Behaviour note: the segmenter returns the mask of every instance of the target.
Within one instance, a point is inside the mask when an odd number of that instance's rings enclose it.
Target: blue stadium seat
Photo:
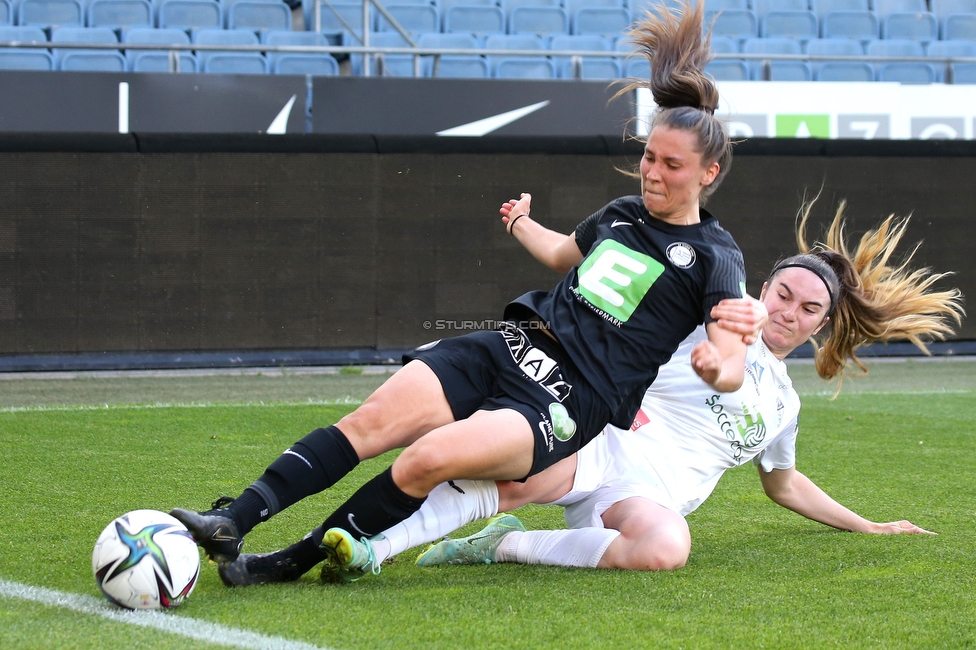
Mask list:
[[[743,61],[725,60],[714,60],[706,65],[705,72],[718,81],[744,81],[749,80],[749,73],[747,65]]]
[[[717,35],[712,37],[710,43],[712,51],[716,53],[738,53],[740,50],[740,44],[738,40],[723,36]]]
[[[947,17],[942,26],[942,40],[971,40],[976,41],[976,14],[954,14]]]
[[[871,12],[845,11],[828,12],[822,19],[821,34],[823,38],[851,38],[865,42],[879,37],[879,24],[876,15]]]
[[[647,80],[650,76],[650,62],[643,56],[628,59],[623,66],[623,76],[629,78]]]
[[[54,27],[61,26],[84,26],[84,12],[80,0],[22,0],[17,10],[17,24],[24,26]]]
[[[382,76],[409,77],[415,76],[415,56],[403,54],[377,54],[372,57],[374,75]],[[409,43],[400,33],[393,31],[370,33],[370,46],[377,47],[410,47]],[[353,68],[362,71],[361,55],[351,55],[359,61],[353,61]],[[424,62],[420,60],[421,66],[421,74],[424,74]]]
[[[621,78],[621,66],[611,58],[582,58],[577,65],[573,60],[566,61],[559,65],[559,77],[565,79],[602,80],[612,80]]]
[[[931,4],[931,10],[940,21],[953,14],[976,14],[976,0],[930,0]]]
[[[893,13],[920,13],[929,11],[926,0],[873,0],[873,10],[878,16],[880,20]]]
[[[158,27],[163,28],[173,27],[183,29],[219,28],[223,27],[223,15],[221,6],[214,0],[162,0],[158,7]]]
[[[953,76],[952,83],[957,84],[976,84],[976,64],[970,63],[957,63],[953,65]]]
[[[545,42],[541,37],[531,34],[505,34],[503,35],[490,35],[485,38],[484,46],[486,50],[545,50]],[[501,58],[495,54],[495,56],[489,55],[487,58],[489,65],[494,73]],[[507,60],[514,57],[501,57]],[[537,58],[535,57],[520,57],[523,58]],[[540,56],[538,60],[544,60]]]
[[[926,53],[930,57],[948,58],[953,57],[976,57],[976,43],[965,40],[952,40],[948,41],[934,41],[929,44]],[[943,81],[947,83],[953,83],[955,76],[955,63],[946,64],[940,62],[934,64],[938,72],[939,81]]]
[[[12,23],[13,13],[11,6],[6,0],[0,0],[0,25],[8,25]]]
[[[866,12],[871,10],[871,8],[869,0],[811,0],[811,8],[821,18],[829,13],[841,11],[851,11]]]
[[[934,83],[938,76],[935,66],[927,63],[917,62],[891,62],[875,64],[878,73],[877,77],[879,81],[892,81],[904,83]],[[878,56],[901,56],[920,57],[925,55],[922,45],[918,42],[902,39],[878,40],[869,42],[866,49],[867,55]]]
[[[264,32],[270,30],[290,30],[292,26],[292,13],[288,5],[281,1],[255,0],[236,0],[226,11],[226,27],[231,30],[242,29],[247,29]]]
[[[820,81],[870,82],[874,80],[874,70],[871,65],[865,62],[840,61],[821,62],[816,68],[814,75],[815,80]]]
[[[662,6],[674,10],[679,10],[683,7],[682,0],[629,0],[629,5],[632,10],[633,16],[635,20],[641,19],[646,11],[657,14]]]
[[[305,54],[293,53],[288,54],[280,53],[269,63],[273,74],[303,75],[322,76],[339,76],[339,65],[335,58],[327,53],[314,54],[310,53]]]
[[[78,57],[73,65],[80,66],[93,65],[97,70],[101,64],[113,69],[118,63],[115,58],[122,59],[120,72],[126,69],[124,58],[118,49],[91,50],[55,48],[52,51],[56,67],[60,69],[89,69],[87,68],[64,68],[63,61],[68,54],[83,54],[92,56]],[[51,43],[91,43],[118,44],[119,40],[115,32],[111,28],[105,27],[86,28],[82,27],[61,27],[51,29]],[[108,57],[98,56],[103,54],[113,55]]]
[[[363,11],[361,3],[339,2],[333,2],[328,5],[322,3],[320,11],[320,31],[326,35],[330,43],[337,45],[343,41],[343,34],[348,33],[350,29],[355,33],[361,35],[363,31]],[[314,31],[314,12],[311,17],[306,18],[306,25],[309,31]]]
[[[712,12],[712,13],[729,10],[751,10],[748,0],[704,0],[704,8],[705,12]]]
[[[129,69],[133,72],[151,72],[166,73],[170,72],[168,52],[131,50],[126,53],[126,58],[130,60]],[[182,51],[178,54],[179,66],[178,73],[197,73],[197,59],[190,52]]]
[[[213,54],[202,63],[203,71],[207,73],[228,74],[265,74],[269,71],[266,58],[258,53],[218,52]]]
[[[584,7],[576,11],[572,18],[571,33],[579,35],[594,34],[610,37],[617,36],[626,31],[631,23],[630,13],[622,7]]]
[[[267,52],[268,62],[272,72],[276,74],[310,74],[314,76],[333,76],[338,73],[338,63],[333,56],[327,53],[311,53]],[[320,33],[305,31],[272,30],[262,34],[262,42],[268,45],[319,46],[326,46],[328,42],[324,35]],[[331,72],[333,65],[336,72]]]
[[[608,40],[598,35],[557,35],[552,37],[549,43],[549,49],[555,51],[610,51],[610,44]],[[614,78],[619,78],[621,70],[619,64],[611,59],[593,58],[582,57],[583,75],[595,75],[582,77],[595,79]],[[569,75],[566,74],[565,65],[572,62],[572,57],[558,56],[550,57],[557,66],[560,77],[569,78],[574,78],[572,69]],[[589,65],[593,62],[601,62],[608,61],[613,62],[614,66]],[[615,67],[617,77],[607,77],[601,76]]]
[[[810,4],[809,0],[753,0],[752,5],[754,11],[759,19],[761,20],[764,15],[771,11],[810,11]]]
[[[66,71],[126,72],[126,60],[119,52],[99,51],[89,51],[74,50],[63,54],[57,69]]]
[[[625,0],[564,0],[563,5],[569,15],[572,16],[581,8],[586,7],[602,7],[617,8],[626,7]]]
[[[712,34],[742,40],[758,36],[758,19],[752,11],[746,10],[727,10],[716,14],[710,13],[705,13],[705,25],[711,25]]]
[[[556,72],[553,63],[547,59],[539,57],[506,57],[497,59],[493,66],[493,77],[507,79],[551,79],[556,77]]]
[[[412,34],[440,32],[440,16],[436,7],[429,4],[425,5],[415,4],[400,4],[398,0],[397,3],[386,4],[386,9],[405,31]],[[396,31],[388,20],[377,11],[376,30],[380,32]]]
[[[468,33],[480,36],[488,34],[500,34],[505,33],[505,16],[501,8],[496,6],[456,5],[445,11],[443,17],[443,32],[450,33]]]
[[[0,49],[0,70],[20,70],[49,71],[54,69],[53,58],[49,53],[43,50],[35,50],[8,48]]]
[[[490,70],[484,58],[480,56],[448,55],[443,55],[436,57],[428,57],[425,73],[429,76],[446,77],[468,77],[485,78],[490,76]],[[456,49],[478,49],[478,43],[474,36],[460,33],[454,34],[431,33],[419,35],[418,46],[425,48]]]
[[[454,6],[462,5],[465,6],[497,6],[499,3],[494,0],[438,0],[437,4],[442,15],[449,9]]]
[[[154,14],[152,6],[148,0],[93,0],[88,4],[87,13],[87,24],[91,27],[108,27],[114,29],[125,29],[135,27],[154,27]]]
[[[230,30],[207,28],[194,31],[192,35],[192,43],[202,45],[259,45],[259,40],[255,32],[248,30]],[[208,60],[215,55],[228,53],[218,50],[197,50],[196,55],[200,65],[205,71]]]
[[[20,26],[0,25],[0,41],[18,41],[39,43],[48,41],[47,36],[42,28],[35,26]]]
[[[933,13],[923,12],[915,13],[890,13],[882,19],[881,30],[881,36],[885,39],[908,39],[926,43],[938,39],[939,33],[938,22]]]
[[[568,34],[570,25],[568,15],[562,7],[523,6],[514,8],[509,15],[508,22],[508,33],[512,34],[531,33],[545,36],[557,34]]]
[[[556,7],[561,6],[561,3],[556,0],[501,0],[499,3],[506,15],[510,14],[515,8],[524,7]]]
[[[770,11],[762,19],[760,31],[760,35],[767,38],[774,37],[785,37],[804,40],[815,38],[819,35],[818,21],[814,12],[780,11]]]
[[[801,61],[773,61],[751,60],[747,62],[750,72],[750,77],[755,80],[796,80],[797,75],[805,78],[801,80],[810,80],[812,76],[808,65]],[[802,49],[799,41],[791,38],[779,37],[755,38],[744,41],[742,48],[742,54],[802,54]],[[769,76],[765,76],[768,70]]]

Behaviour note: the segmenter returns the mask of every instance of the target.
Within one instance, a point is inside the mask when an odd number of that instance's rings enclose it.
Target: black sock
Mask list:
[[[315,536],[314,532],[308,535],[300,541],[275,553],[275,559],[288,560],[293,567],[297,575],[301,575],[307,572],[327,557],[320,547],[322,535]]]
[[[358,456],[346,437],[336,426],[314,430],[287,450],[267,468],[265,472],[228,507],[238,526],[240,535],[244,535],[260,523],[305,497],[315,494],[335,484],[359,463]]]
[[[392,467],[388,469],[365,484],[331,515],[326,520],[322,526],[322,532],[336,526],[356,535],[371,537],[408,518],[421,507],[427,497],[416,498],[404,493],[392,480]]]

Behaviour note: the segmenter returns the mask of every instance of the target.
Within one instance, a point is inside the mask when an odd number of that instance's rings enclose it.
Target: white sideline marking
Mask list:
[[[204,402],[136,404],[63,405],[43,406],[0,407],[0,413],[45,412],[109,411],[114,410],[144,410],[186,408],[231,408],[274,407],[319,406],[354,405],[360,405],[363,401],[347,397],[334,400],[310,400],[303,402],[267,402],[215,403]]]
[[[139,611],[123,610],[91,596],[67,593],[0,579],[0,597],[9,597],[67,609],[77,612],[101,617],[115,622],[153,629],[209,643],[253,650],[329,650],[320,646],[274,636],[270,636],[209,622],[151,610]]]

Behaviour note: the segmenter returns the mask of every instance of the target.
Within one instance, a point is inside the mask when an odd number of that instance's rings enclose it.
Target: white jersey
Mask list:
[[[556,503],[567,506],[566,519],[571,527],[602,525],[598,517],[612,504],[630,496],[643,496],[684,516],[693,511],[710,495],[724,471],[751,460],[766,471],[791,468],[795,462],[795,443],[800,402],[787,373],[786,364],[774,357],[761,340],[748,347],[743,387],[733,393],[720,393],[697,376],[690,363],[691,350],[708,336],[702,325],[680,345],[645,395],[634,424],[629,431],[610,426],[579,452],[574,490]]]

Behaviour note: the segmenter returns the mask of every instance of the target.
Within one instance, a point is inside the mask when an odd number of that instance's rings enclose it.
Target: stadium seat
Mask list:
[[[451,7],[460,5],[471,6],[497,6],[499,3],[494,0],[439,0],[435,3],[439,6],[440,11],[442,15]]]
[[[931,10],[940,21],[945,20],[949,15],[956,14],[976,14],[976,0],[930,0],[931,4]]]
[[[568,14],[562,7],[522,6],[512,10],[508,18],[508,34],[515,34],[529,33],[544,36],[559,34],[568,34],[570,26]]]
[[[11,6],[6,0],[0,0],[0,25],[8,25],[12,23],[13,13]]]
[[[938,39],[939,34],[938,23],[933,13],[919,12],[917,13],[891,13],[882,19],[881,28],[881,37],[885,39],[908,39],[926,43]]]
[[[713,36],[710,42],[711,50],[716,53],[738,53],[740,50],[740,43],[735,39],[723,36]]]
[[[163,28],[175,27],[181,29],[221,28],[223,24],[222,7],[214,0],[162,0],[158,7],[158,27]]]
[[[976,14],[954,14],[947,17],[944,22],[942,28],[942,40],[967,40],[976,41]]]
[[[929,57],[949,58],[956,57],[976,57],[976,43],[965,40],[952,40],[948,41],[933,41],[928,45],[926,53]],[[955,63],[934,63],[938,72],[938,80],[952,83],[955,76]]]
[[[74,50],[63,54],[58,65],[58,69],[64,71],[126,72],[125,58],[118,52],[100,51],[89,51]]]
[[[126,53],[126,57],[130,62],[129,69],[133,72],[151,72],[166,73],[170,72],[169,52],[131,50]],[[178,73],[195,73],[197,69],[197,61],[191,52],[181,51],[178,55]]]
[[[504,35],[490,35],[485,38],[484,46],[486,50],[545,50],[545,42],[541,37],[531,34],[506,34]],[[514,57],[500,57],[496,55],[487,55],[487,61],[494,74],[500,61],[512,59]],[[516,57],[530,60],[537,57]],[[538,56],[538,60],[547,60]],[[513,68],[521,67],[513,64]]]
[[[443,15],[443,33],[468,33],[480,36],[491,34],[505,34],[505,16],[501,8],[496,6],[459,5],[449,8]]]
[[[875,66],[878,72],[877,77],[879,81],[892,81],[904,83],[934,83],[938,77],[936,67],[926,62],[901,62],[879,63]],[[869,42],[866,49],[867,54],[873,56],[897,56],[920,57],[925,55],[922,45],[917,42],[903,39],[897,40],[878,40]]]
[[[222,74],[266,74],[268,70],[267,62],[264,56],[257,53],[229,52],[215,52],[202,63],[203,72]]]
[[[400,4],[398,0],[396,4],[387,4],[386,8],[389,13],[400,25],[407,32],[412,34],[440,32],[440,16],[436,7],[431,5],[409,4]],[[388,20],[377,11],[376,24],[376,32],[396,31]]]
[[[578,51],[582,52],[597,51],[610,51],[609,42],[601,36],[595,35],[557,35],[552,37],[549,43],[549,49],[555,51]],[[601,76],[614,68],[616,69],[616,77],[619,78],[621,70],[619,64],[611,59],[581,57],[584,73],[594,75],[582,77],[595,79],[614,78]],[[560,78],[574,78],[572,69],[567,76],[564,66],[572,62],[572,57],[554,56],[551,58],[557,67]],[[613,66],[607,66],[591,65],[592,62],[608,61],[613,62]]]
[[[674,10],[681,10],[683,6],[682,0],[629,0],[629,5],[632,9],[634,20],[641,19],[646,11],[657,14],[662,6]]]
[[[608,58],[583,58],[576,62],[570,60],[563,62],[559,67],[559,77],[565,79],[602,80],[612,80],[621,78],[621,67],[615,60]]]
[[[148,0],[93,0],[88,4],[87,13],[87,24],[91,27],[106,27],[114,29],[126,29],[134,27],[154,27],[154,14],[152,6]]]
[[[926,0],[873,0],[873,9],[880,19],[881,19],[893,13],[920,13],[929,11]]]
[[[11,48],[0,49],[0,70],[20,70],[49,71],[54,69],[53,58],[49,53],[43,50],[34,50]]]
[[[482,58],[446,55],[432,66],[431,76],[439,78],[488,78],[490,74],[490,69],[486,60]]]
[[[872,12],[842,11],[827,13],[822,19],[821,32],[822,38],[851,38],[865,42],[879,37],[879,25],[877,17]]]
[[[732,10],[748,10],[752,9],[749,5],[748,0],[704,0],[704,11],[713,13],[721,11]]]
[[[553,63],[546,58],[538,57],[507,57],[497,58],[493,66],[493,77],[505,79],[551,79],[556,77],[556,72]]]
[[[190,40],[186,31],[177,28],[159,29],[137,27],[122,31],[122,42],[138,44],[189,44]],[[127,49],[125,55],[129,63],[129,67],[135,71],[134,66],[135,61],[138,57],[151,54],[142,65],[148,67],[156,68],[161,65],[157,58],[161,59],[165,64],[165,70],[168,70],[168,52],[156,50],[149,50]],[[193,55],[184,49],[180,54]],[[180,70],[183,71],[182,59]],[[194,71],[196,67],[194,62]]]
[[[704,20],[706,26],[711,24],[712,34],[724,36],[741,41],[758,35],[758,19],[752,11],[746,10],[728,10],[715,14],[706,12]]]
[[[330,76],[338,74],[338,63],[332,55],[324,53],[268,52],[268,62],[272,72],[276,74],[310,74],[314,76]],[[262,34],[262,43],[273,46],[283,45],[304,46],[326,46],[328,42],[324,35],[320,33],[305,31],[272,30]],[[335,73],[331,72],[335,65]]]
[[[36,43],[47,42],[48,38],[43,29],[35,26],[22,26],[0,25],[0,41],[19,41]],[[27,49],[18,51],[29,51]],[[32,50],[35,51],[43,51],[41,50]]]
[[[811,8],[818,16],[822,18],[829,13],[836,12],[844,12],[849,11],[866,12],[871,10],[869,0],[811,0]]]
[[[809,0],[753,0],[752,5],[754,11],[760,20],[770,11],[801,11],[803,12],[810,11],[810,5]]]
[[[814,79],[818,81],[838,81],[861,82],[870,82],[874,80],[874,70],[871,65],[865,62],[841,61],[828,61],[815,65]]]
[[[749,73],[747,65],[743,61],[725,60],[714,60],[706,65],[705,72],[718,81],[745,81],[749,80]]]
[[[485,78],[491,74],[487,63],[483,57],[475,55],[471,56],[459,55],[426,56],[427,61],[424,72],[429,76],[446,77],[468,77]],[[418,45],[423,48],[456,49],[467,49],[472,50],[478,48],[478,43],[474,36],[460,33],[454,34],[432,33],[419,35]]]
[[[801,61],[748,60],[747,64],[750,70],[750,78],[756,80],[777,80],[783,77],[790,77],[782,80],[797,80],[793,78],[800,75],[807,80],[811,78],[809,66]],[[747,39],[742,45],[742,54],[802,54],[802,49],[799,41],[791,38],[780,37]]]
[[[226,11],[226,27],[231,30],[246,29],[261,32],[272,30],[290,30],[292,26],[292,12],[284,2],[263,0],[236,0]]]
[[[647,80],[650,76],[650,63],[645,57],[641,56],[626,60],[623,69],[623,74],[626,78]]]
[[[259,45],[259,40],[255,32],[247,30],[208,29],[193,30],[192,43],[202,45]],[[214,55],[228,53],[220,50],[197,50],[196,55],[200,65],[205,71],[207,62]]]
[[[557,7],[562,5],[558,0],[501,0],[499,3],[506,15],[510,14],[512,10],[521,7]]]
[[[970,63],[958,63],[953,65],[953,73],[952,84],[976,84],[976,64]]]
[[[103,69],[98,66],[107,66],[111,69],[119,65],[115,55],[122,60],[120,72],[126,69],[124,58],[118,49],[91,50],[67,49],[54,47],[52,51],[56,67],[60,69]],[[92,28],[78,27],[61,27],[51,29],[51,39],[52,45],[58,43],[100,43],[116,45],[120,42],[114,30],[107,27],[96,27]],[[69,54],[83,54],[92,56],[78,57],[72,65],[83,67],[75,68],[64,68],[63,59]],[[96,56],[104,54],[113,55],[108,57]],[[83,66],[96,66],[93,68],[87,68]]]
[[[598,7],[619,8],[627,6],[624,0],[564,0],[563,5],[567,13],[572,16],[580,9],[584,7]]]
[[[759,34],[765,38],[782,37],[804,40],[818,37],[819,31],[817,18],[813,12],[781,11],[769,11],[762,20]]]
[[[17,10],[17,24],[23,26],[37,26],[45,28],[63,26],[76,26],[80,27],[84,25],[84,12],[80,0],[22,0]]]
[[[626,31],[631,23],[630,13],[623,7],[584,7],[576,11],[572,18],[571,33],[579,35],[594,34],[610,37],[616,36]]]
[[[333,2],[327,5],[323,2],[320,9],[320,32],[326,34],[330,43],[338,45],[343,41],[343,35],[351,30],[360,36],[363,32],[363,11],[362,4],[346,2],[341,3]],[[314,31],[314,12],[306,20],[307,30]]]
[[[403,54],[386,54],[378,53],[372,57],[373,66],[372,71],[374,75],[383,76],[410,77],[415,76],[415,56]],[[410,47],[409,42],[400,34],[394,31],[370,33],[370,47]],[[357,61],[353,63],[353,68],[362,71],[362,55],[351,55],[351,58],[355,57]],[[420,74],[424,74],[424,61],[421,61]]]

